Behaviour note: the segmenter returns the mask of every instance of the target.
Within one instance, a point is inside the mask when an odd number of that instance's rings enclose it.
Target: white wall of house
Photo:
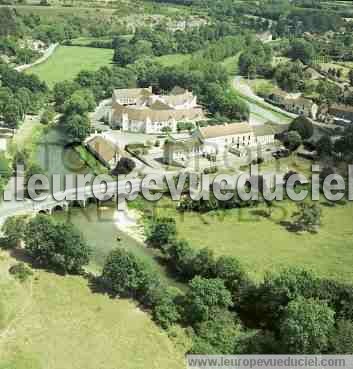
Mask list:
[[[267,145],[275,143],[275,141],[274,134],[269,134],[271,135],[256,136],[256,140],[257,144],[263,145]]]
[[[254,132],[250,132],[245,134],[239,134],[226,136],[222,136],[214,138],[208,138],[203,140],[204,145],[203,146],[203,152],[206,154],[214,154],[221,153],[228,150],[232,147],[241,148],[241,147],[254,146],[256,143],[256,139],[253,133]]]
[[[146,122],[145,133],[150,134],[156,134],[161,133],[163,132],[163,128],[169,128],[172,132],[176,132],[177,123],[176,123],[175,119],[171,119],[167,121],[152,121],[148,118]]]

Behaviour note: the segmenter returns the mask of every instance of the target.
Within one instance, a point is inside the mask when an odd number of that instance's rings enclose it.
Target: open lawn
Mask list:
[[[255,93],[256,94],[260,96],[267,96],[271,94],[277,87],[271,80],[256,78],[257,79],[248,80],[247,82],[252,89]]]
[[[169,54],[171,55],[166,55],[159,57],[156,58],[157,62],[158,61],[164,66],[169,67],[167,66],[172,66],[181,65],[187,62],[189,62],[194,54]],[[240,53],[235,56],[229,57],[225,59],[222,63],[222,64],[227,70],[227,71],[230,75],[234,75],[237,74],[238,70],[238,62]],[[195,53],[196,56],[199,53]]]
[[[92,292],[87,281],[83,277],[60,276],[55,274],[37,270],[31,280],[21,284],[13,279],[8,273],[9,267],[17,261],[3,252],[0,255],[0,279],[1,299],[5,312],[5,319],[0,327],[0,369],[112,369],[123,368],[130,369],[161,368],[180,369],[185,367],[183,356],[164,332],[156,326],[147,313],[143,312],[130,300],[110,298],[106,295]]]
[[[261,216],[261,208],[238,209],[215,213],[204,214],[192,213],[179,214],[172,203],[166,200],[165,205],[170,207],[159,209],[159,215],[170,215],[176,218],[179,237],[188,240],[194,248],[208,247],[213,250],[217,256],[228,255],[238,257],[254,279],[261,279],[266,271],[276,270],[284,266],[297,266],[311,269],[324,277],[331,277],[340,280],[353,282],[353,232],[352,228],[353,204],[337,205],[331,208],[322,204],[322,224],[317,234],[296,234],[288,231],[280,222],[291,220],[291,214],[297,209],[293,202],[278,202],[270,219]]]
[[[156,58],[156,60],[166,67],[179,65],[183,64],[191,59],[191,54],[169,54],[171,55],[166,55],[159,57]]]
[[[188,212],[183,214],[176,211],[176,203],[165,198],[155,205],[155,210],[159,216],[170,216],[176,219],[177,223],[178,237],[186,239],[196,248],[207,247],[213,250],[217,256],[228,255],[238,257],[254,279],[261,279],[266,271],[276,270],[284,266],[298,266],[313,270],[321,276],[333,278],[340,280],[353,282],[353,232],[352,228],[353,208],[353,202],[348,202],[344,205],[329,206],[324,199],[319,202],[322,211],[321,226],[317,234],[304,233],[298,234],[288,231],[284,225],[292,220],[292,215],[297,209],[296,204],[291,201],[276,202],[271,218],[263,217],[264,210],[263,206],[252,208],[238,209],[202,214]],[[284,172],[291,169],[309,176],[311,162],[300,158],[293,159],[287,158],[279,161],[273,161],[262,165],[260,170],[264,172]],[[146,202],[143,207],[138,206],[145,211],[150,211],[151,204]]]
[[[104,49],[84,47],[64,46],[59,46],[51,57],[44,63],[27,70],[27,73],[33,73],[46,82],[51,88],[55,83],[66,80],[72,80],[80,71],[85,70],[93,71],[111,63],[114,51],[109,49]]]
[[[112,41],[112,38],[110,37],[78,37],[80,38],[72,39],[71,41],[71,45],[80,46],[89,46],[93,42],[105,42]]]
[[[102,17],[106,18],[110,17],[110,16],[119,9],[107,8],[103,8],[87,7],[74,6],[76,7],[51,6],[25,5],[16,5],[16,11],[20,14],[28,15],[31,14],[35,14],[48,19],[57,19],[58,17],[74,15],[73,14],[74,11],[76,16],[80,17],[97,15],[97,11]]]
[[[304,175],[309,179],[312,173],[311,166],[316,163],[309,160],[304,159],[294,154],[286,158],[283,158],[279,160],[274,159],[269,161],[265,161],[265,162],[259,165],[259,171],[263,173],[269,173],[267,172],[278,173],[286,173],[289,171],[294,171],[300,173]]]

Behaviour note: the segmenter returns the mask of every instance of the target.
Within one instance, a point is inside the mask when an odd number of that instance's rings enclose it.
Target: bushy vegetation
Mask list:
[[[6,239],[6,247],[11,248],[19,246],[20,241],[24,239],[27,222],[27,216],[13,216],[7,218],[4,223],[2,227],[2,231]]]
[[[23,74],[16,71],[4,64],[0,64],[0,76],[2,83],[0,89],[0,116],[2,116],[5,126],[9,128],[17,128],[20,122],[24,117],[26,113],[35,112],[43,105],[43,101],[47,92],[47,87],[45,83],[40,81],[37,76]]]
[[[279,353],[307,354],[312,353],[338,353],[338,347],[345,352],[352,352],[347,343],[352,342],[352,325],[343,328],[343,319],[351,320],[353,316],[349,308],[353,295],[353,287],[330,280],[321,279],[312,273],[299,268],[285,269],[275,273],[267,274],[262,282],[256,284],[250,279],[237,259],[230,257],[215,258],[210,250],[204,249],[196,251],[188,245],[187,241],[178,240],[173,227],[173,219],[159,218],[150,229],[155,235],[163,233],[164,244],[157,239],[150,238],[149,245],[161,251],[171,271],[189,285],[186,294],[174,293],[161,285],[156,278],[148,278],[148,268],[128,252],[120,249],[113,252],[108,258],[102,276],[103,280],[108,282],[108,286],[122,295],[132,296],[149,309],[156,322],[164,328],[180,323],[192,327],[192,336],[193,344],[189,352],[202,354]],[[169,238],[166,234],[168,228],[172,230]],[[340,331],[343,335],[342,340],[338,335]]]
[[[264,44],[258,41],[249,46],[240,56],[239,59],[239,69],[241,74],[246,76],[250,78],[254,78],[258,75],[266,76],[270,76],[272,72],[271,61],[272,63],[272,52],[271,48]]]
[[[159,56],[173,54],[189,54],[201,50],[204,57],[218,62],[240,51],[245,42],[244,38],[239,36],[239,29],[231,23],[218,22],[208,25],[203,25],[189,30],[174,32],[168,30],[161,27],[154,29],[148,27],[138,28],[132,38],[128,40],[124,37],[119,37],[115,38],[113,45],[115,49],[114,60],[118,65],[123,66],[133,63],[141,58],[151,56]]]
[[[28,267],[23,263],[18,263],[10,267],[9,272],[11,274],[17,279],[21,282],[25,282],[29,277],[33,275],[33,273],[29,267]]]
[[[91,250],[78,231],[71,223],[57,223],[51,218],[41,214],[31,219],[24,217],[9,217],[2,228],[10,246],[14,247],[18,245],[18,241],[24,241],[26,251],[36,265],[56,270],[60,272],[76,274],[82,272],[84,266],[88,264]]]
[[[126,157],[122,157],[118,162],[115,168],[113,169],[112,174],[116,176],[120,175],[118,174],[126,175],[130,173],[135,169],[136,165],[134,161],[130,158]]]
[[[299,116],[293,120],[289,126],[288,130],[291,131],[295,131],[300,135],[303,140],[306,140],[311,138],[314,132],[314,130],[312,122],[307,118],[303,116]]]

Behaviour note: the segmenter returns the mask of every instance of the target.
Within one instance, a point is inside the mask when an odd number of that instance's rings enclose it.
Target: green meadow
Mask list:
[[[183,354],[169,338],[166,332],[157,327],[148,313],[144,312],[131,300],[112,298],[105,294],[92,292],[88,280],[78,276],[61,276],[41,270],[35,270],[32,278],[24,283],[17,282],[8,272],[9,267],[18,261],[4,252],[0,252],[0,288],[2,292],[0,315],[0,369],[98,369],[112,369],[121,368],[132,369],[159,368],[181,369],[185,367]]]
[[[28,70],[27,73],[32,73],[36,75],[47,83],[49,87],[53,87],[55,83],[67,80],[72,80],[80,71],[84,70],[93,71],[97,70],[101,67],[111,64],[114,50],[109,49],[105,49],[74,46],[59,46],[51,57],[47,61]]]

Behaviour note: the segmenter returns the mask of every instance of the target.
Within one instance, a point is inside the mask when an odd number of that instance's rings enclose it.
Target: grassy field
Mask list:
[[[313,270],[322,276],[335,278],[340,280],[353,282],[353,232],[352,227],[353,205],[350,201],[345,205],[338,205],[331,207],[323,200],[319,201],[322,212],[322,224],[317,234],[304,233],[298,234],[288,231],[283,222],[290,222],[293,214],[297,209],[296,204],[290,201],[277,202],[271,218],[263,217],[263,208],[237,209],[206,214],[190,213],[182,214],[176,211],[176,204],[167,199],[163,199],[154,207],[158,215],[175,217],[177,224],[178,236],[189,241],[194,248],[208,247],[213,250],[217,256],[224,255],[236,256],[246,267],[252,277],[256,279],[261,279],[266,271],[276,270],[284,266],[298,266]],[[274,160],[260,167],[261,172],[294,170],[308,176],[311,162],[303,159],[294,159],[282,159],[279,167]],[[145,203],[143,207],[136,202],[137,207],[146,211],[150,211],[151,203]]]
[[[315,163],[297,156],[293,155],[292,156],[278,160],[266,161],[259,166],[259,171],[263,173],[268,172],[285,173],[289,171],[294,171],[300,173],[304,175],[309,179],[311,175],[311,165]]]
[[[278,202],[270,220],[260,215],[261,208],[231,210],[217,213],[203,215],[192,213],[178,214],[170,202],[165,202],[164,207],[158,209],[160,215],[170,215],[176,218],[179,237],[186,239],[196,248],[207,247],[213,250],[217,256],[228,255],[237,257],[246,267],[252,277],[256,279],[261,279],[266,271],[277,270],[284,266],[298,266],[313,270],[321,276],[335,278],[340,280],[353,282],[353,233],[352,228],[353,204],[337,205],[332,208],[322,205],[322,224],[317,234],[299,234],[291,233],[282,226],[279,222],[291,220],[291,214],[296,210],[296,206],[289,202]]]
[[[58,19],[58,17],[67,16],[72,15],[74,11],[76,16],[80,17],[97,15],[97,12],[104,18],[108,19],[112,14],[119,9],[105,8],[83,7],[77,6],[73,7],[50,6],[24,5],[16,5],[16,11],[20,14],[28,15],[31,14],[35,14],[48,19]]]
[[[114,369],[118,368],[135,369],[156,369],[163,368],[180,369],[185,367],[183,356],[166,334],[153,323],[147,313],[143,312],[130,300],[111,299],[107,295],[92,292],[86,280],[81,277],[60,276],[43,271],[36,271],[31,280],[21,284],[13,279],[8,273],[9,267],[17,261],[4,253],[0,253],[0,285],[2,301],[5,309],[5,320],[0,328],[0,369]]]
[[[71,44],[75,46],[88,46],[93,42],[105,42],[112,41],[112,38],[110,37],[78,37],[80,38],[73,39],[71,40]]]
[[[269,95],[277,88],[273,82],[271,80],[256,78],[257,79],[248,80],[247,82],[252,89],[256,94],[260,96]]]
[[[48,60],[44,63],[34,67],[28,70],[28,73],[33,73],[37,75],[51,87],[56,83],[61,81],[73,79],[80,71],[85,70],[93,71],[111,63],[113,54],[113,50],[84,47],[64,46],[60,46]]]
[[[160,62],[162,65],[166,67],[180,65],[184,63],[189,61],[191,58],[191,54],[169,54],[171,55],[166,55],[159,57],[156,58],[156,60]]]
[[[240,53],[235,56],[229,57],[225,59],[222,63],[225,68],[230,75],[236,75],[238,72],[238,62],[240,54]]]
[[[174,66],[183,64],[190,61],[192,57],[193,54],[169,54],[171,55],[166,55],[159,57],[155,59],[160,62],[162,65],[167,67],[170,66]],[[238,61],[240,53],[238,55],[231,57],[227,58],[222,62],[223,66],[227,69],[227,71],[230,75],[234,75],[237,74],[238,68]]]

